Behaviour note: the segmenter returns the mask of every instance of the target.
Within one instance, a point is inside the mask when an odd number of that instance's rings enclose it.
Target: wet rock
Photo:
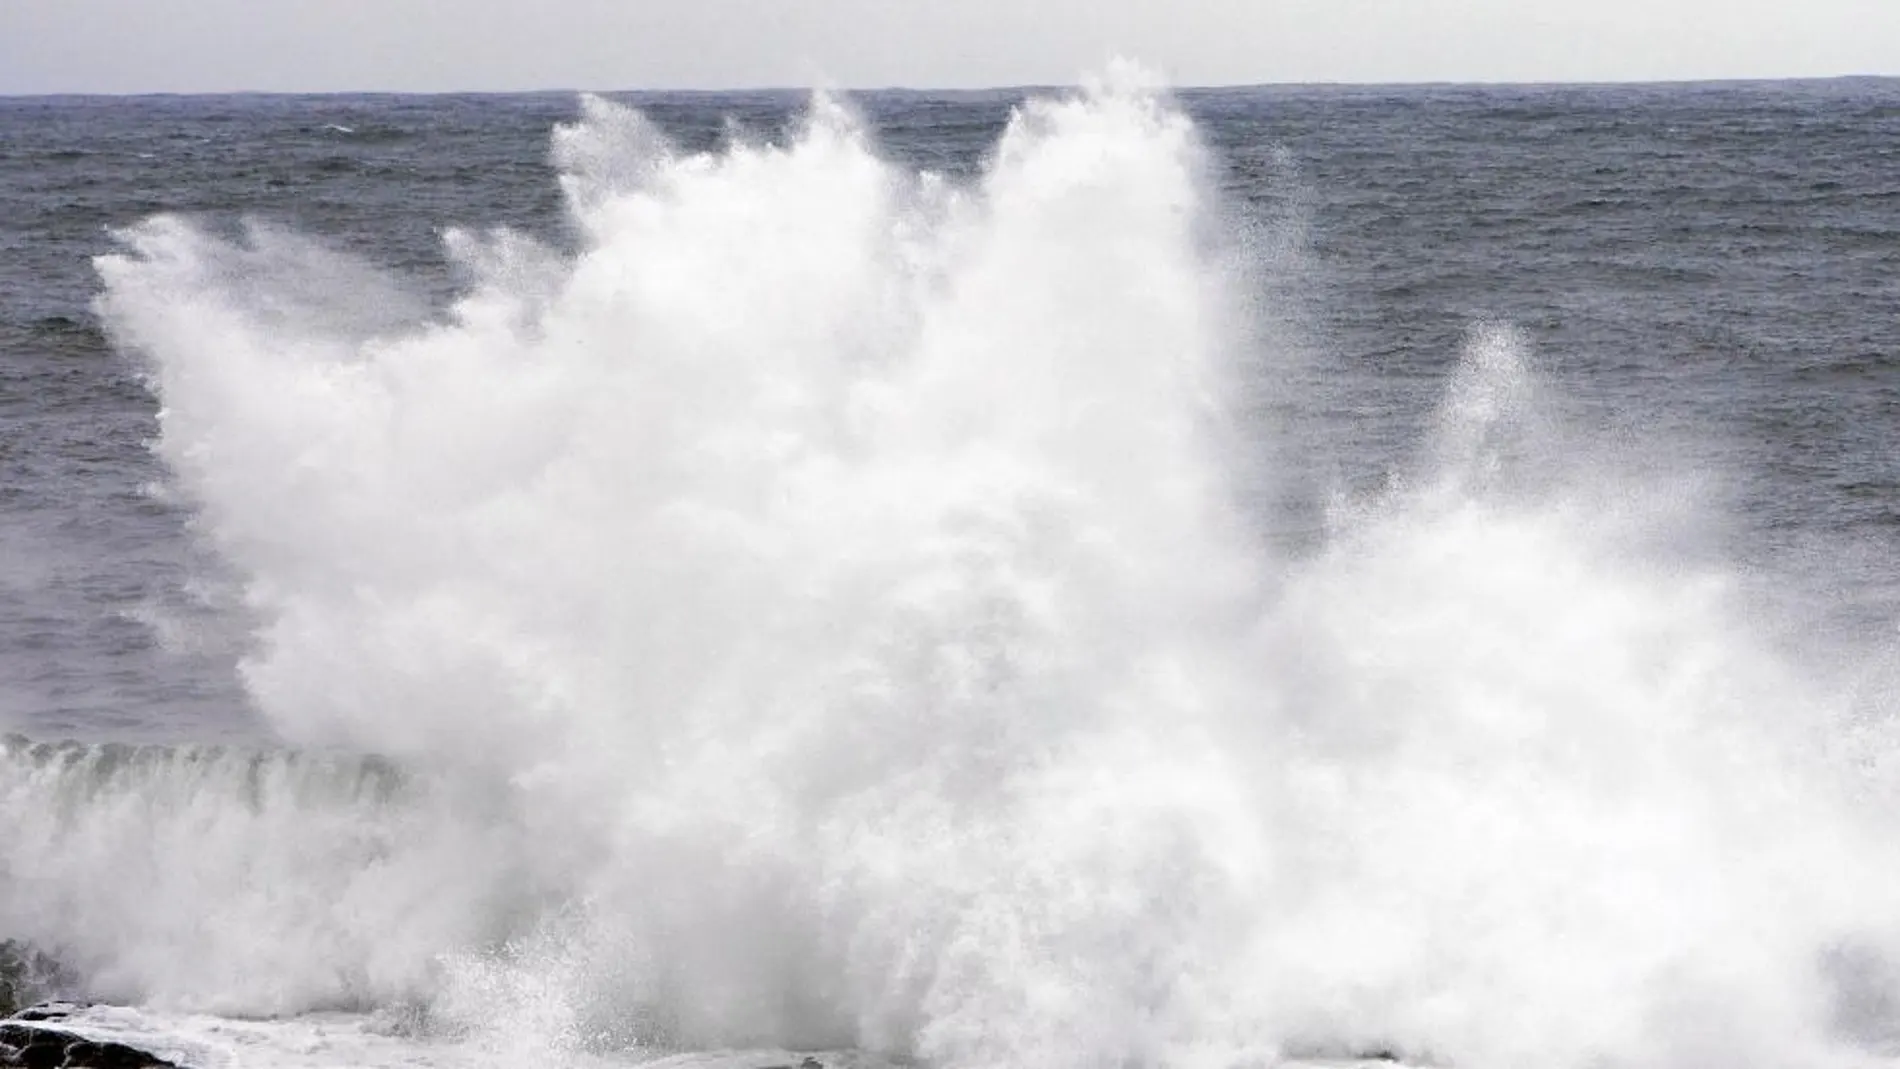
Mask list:
[[[91,1040],[68,1032],[16,1020],[0,1023],[0,1066],[9,1069],[179,1069],[175,1064],[138,1049],[114,1042]]]

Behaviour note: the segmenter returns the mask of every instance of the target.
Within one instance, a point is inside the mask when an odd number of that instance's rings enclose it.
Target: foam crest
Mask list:
[[[404,774],[376,760],[226,749],[32,743],[15,736],[0,743],[0,807],[11,830],[0,847],[0,923],[10,935],[53,955],[94,997],[241,1015],[382,1006],[429,996],[435,984],[434,957],[510,936],[504,921],[531,885],[508,867],[521,852],[507,807]]]
[[[451,234],[465,295],[433,318],[414,312],[399,285],[303,241],[259,228],[230,241],[171,217],[134,227],[99,265],[114,337],[149,361],[163,407],[158,449],[202,512],[204,533],[241,576],[259,634],[244,676],[257,705],[290,741],[390,754],[442,793],[371,802],[140,782],[86,803],[49,854],[61,889],[97,878],[100,849],[156,828],[179,839],[144,867],[158,893],[79,904],[100,934],[45,920],[102,986],[259,1012],[339,998],[422,999],[443,1027],[603,1047],[864,1046],[957,1068],[1259,1065],[1297,1054],[1389,1050],[1471,1066],[1854,1062],[1880,1040],[1896,913],[1891,838],[1842,784],[1829,693],[1754,636],[1721,568],[1672,551],[1667,509],[1564,451],[1519,341],[1504,327],[1479,331],[1414,470],[1390,494],[1339,509],[1326,543],[1308,556],[1275,557],[1242,518],[1235,399],[1254,395],[1240,306],[1191,124],[1140,76],[1120,70],[1080,93],[1019,108],[979,180],[963,187],[887,165],[847,106],[821,96],[787,138],[684,154],[640,116],[595,98],[554,139],[578,248],[562,253],[510,232]],[[160,968],[149,960],[206,901],[233,904],[251,935]],[[211,999],[264,975],[282,978],[274,1001]],[[499,807],[475,818],[442,798]]]

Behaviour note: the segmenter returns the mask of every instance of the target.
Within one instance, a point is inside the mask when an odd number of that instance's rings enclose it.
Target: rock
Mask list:
[[[0,1024],[0,1066],[9,1069],[179,1069],[175,1064],[133,1047],[114,1042],[92,1040],[67,1032],[31,1023],[10,1021]]]
[[[19,940],[0,940],[0,1019],[0,1057],[0,1069],[175,1069],[174,1064],[142,1050],[115,1042],[93,1040],[44,1024],[69,1018],[80,1007],[70,1003],[41,1001],[72,987],[72,977],[50,956]]]

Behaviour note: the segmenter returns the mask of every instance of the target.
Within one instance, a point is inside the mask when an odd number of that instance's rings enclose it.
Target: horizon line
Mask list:
[[[0,99],[48,99],[55,98],[128,99],[168,97],[522,96],[567,94],[768,95],[799,95],[813,92],[943,94],[1009,94],[1079,89],[1080,83],[1023,83],[989,86],[841,85],[765,85],[720,87],[548,87],[500,89],[276,89],[0,91]],[[1164,85],[1162,91],[1186,93],[1283,89],[1561,88],[1615,88],[1765,85],[1803,83],[1900,81],[1900,74],[1836,74],[1824,75],[1548,80],[1490,79],[1453,80],[1439,79],[1377,81],[1331,80],[1244,82]]]

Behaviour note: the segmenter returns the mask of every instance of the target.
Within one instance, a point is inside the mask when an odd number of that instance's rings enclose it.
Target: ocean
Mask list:
[[[1120,66],[1080,89],[959,92],[0,98],[0,939],[37,962],[22,994],[78,1002],[64,1026],[207,1067],[626,1065],[1216,1068],[1349,1059],[1467,1067],[1864,1066],[1900,1052],[1900,80],[1617,86],[1284,87],[1170,92]]]

